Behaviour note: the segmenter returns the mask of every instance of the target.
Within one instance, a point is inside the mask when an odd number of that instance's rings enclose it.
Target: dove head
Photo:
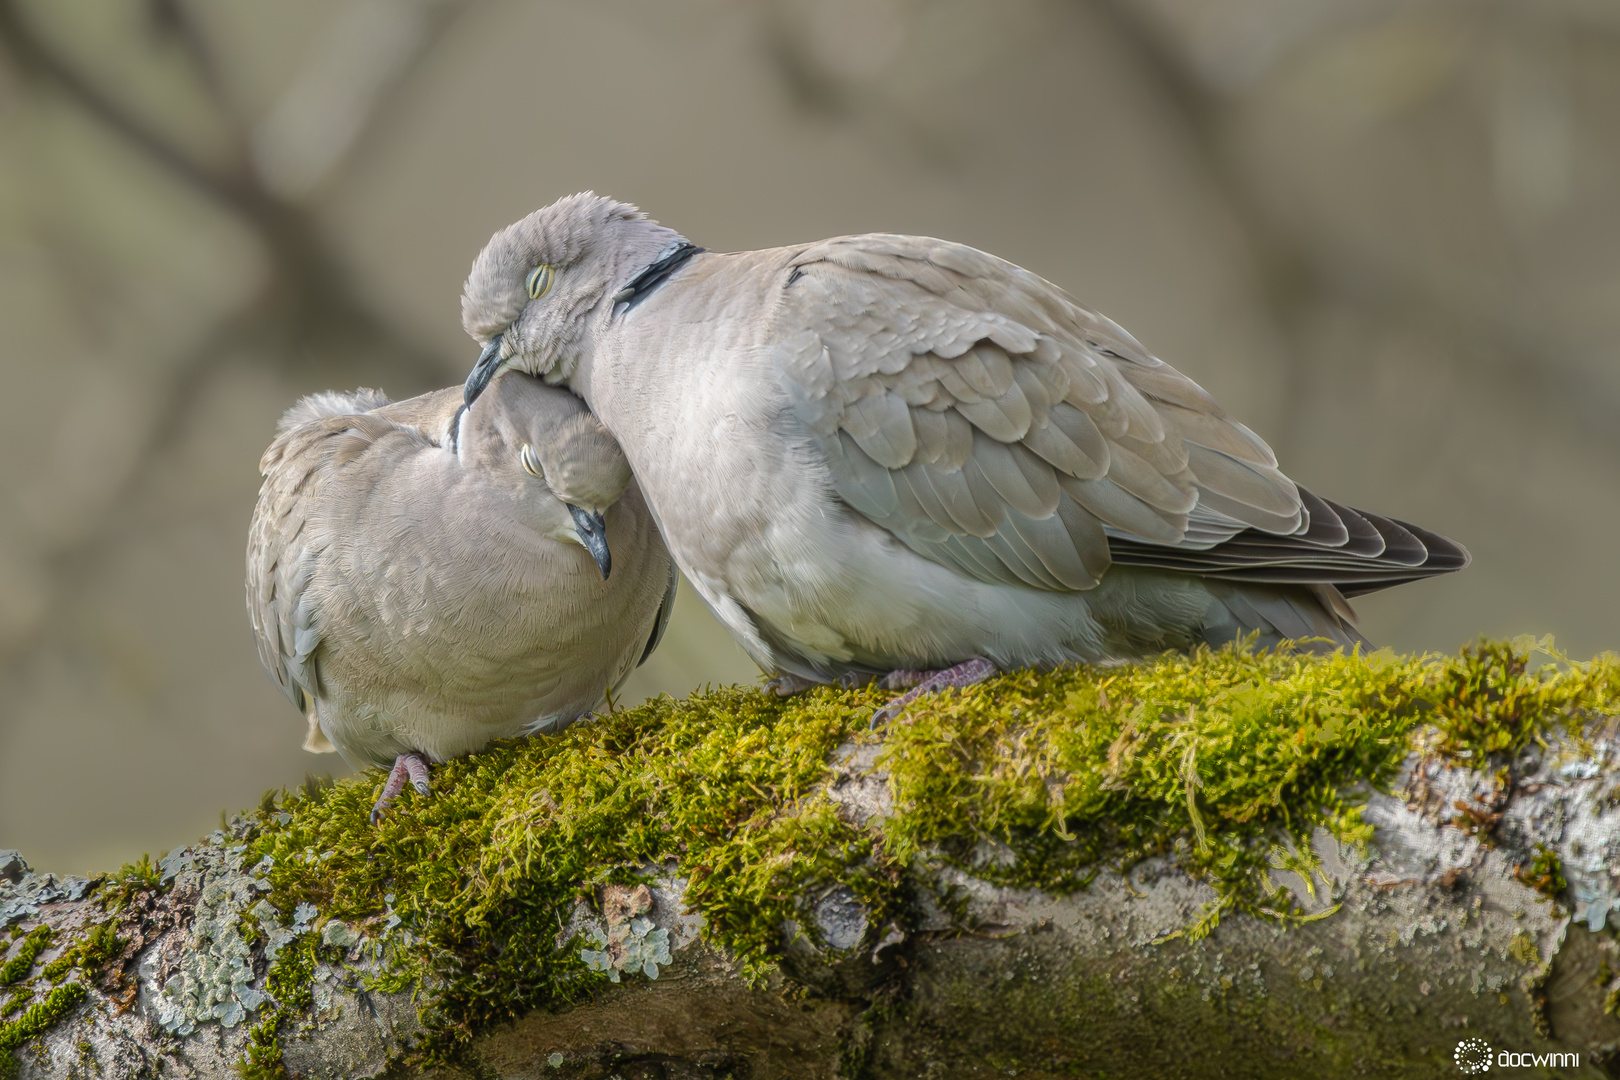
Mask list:
[[[462,326],[484,349],[465,386],[465,400],[469,405],[502,370],[515,369],[556,382],[567,380],[588,342],[592,318],[611,315],[615,297],[650,266],[689,246],[677,233],[654,222],[633,206],[587,192],[563,198],[496,233],[476,258],[463,290]]]
[[[604,579],[609,576],[611,562],[604,518],[631,482],[631,469],[619,446],[580,399],[562,388],[551,387],[516,371],[502,378],[477,410],[462,409],[457,417],[457,453],[464,459],[495,474],[511,469],[522,487],[538,483],[551,498],[533,502],[539,515],[534,524],[542,533],[559,542],[580,544],[591,556]]]

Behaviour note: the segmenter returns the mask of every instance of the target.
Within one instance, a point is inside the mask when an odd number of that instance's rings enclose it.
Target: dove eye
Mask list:
[[[520,453],[520,461],[525,471],[535,478],[544,480],[543,470],[539,461],[530,444],[523,444]]]
[[[530,271],[525,280],[525,288],[529,299],[539,299],[548,293],[554,283],[555,275],[554,268],[548,264],[541,264]]]

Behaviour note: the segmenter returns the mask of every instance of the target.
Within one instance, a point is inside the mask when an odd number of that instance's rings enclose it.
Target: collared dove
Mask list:
[[[351,766],[394,765],[372,820],[386,808],[409,777],[425,795],[428,763],[477,751],[495,739],[556,730],[585,715],[654,650],[670,618],[678,578],[621,451],[577,397],[516,372],[500,380],[476,413],[461,408],[462,391],[454,387],[393,404],[375,391],[310,395],[287,412],[259,466],[265,477],[250,531],[247,555],[247,600],[262,663],[309,723],[305,750],[339,752]]]
[[[1461,546],[1425,530],[1324,500],[1286,478],[1267,444],[1118,326],[1027,270],[967,246],[921,237],[875,233],[758,251],[710,255],[629,205],[587,193],[562,199],[497,233],[474,262],[463,296],[463,327],[485,347],[464,388],[470,405],[497,372],[518,369],[573,388],[619,441],[679,566],[748,653],[788,691],[801,685],[889,673],[887,686],[915,685],[915,693],[978,680],[999,668],[1120,660],[1258,633],[1263,644],[1316,637],[1347,648],[1363,642],[1344,597],[1462,568],[1469,558]]]

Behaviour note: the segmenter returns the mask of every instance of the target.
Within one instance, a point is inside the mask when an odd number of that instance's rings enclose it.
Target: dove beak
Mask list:
[[[499,371],[502,363],[502,352],[503,334],[495,334],[483,349],[464,385],[464,401],[469,407],[487,387]]]
[[[611,570],[611,558],[607,542],[605,520],[601,514],[588,511],[572,504],[566,504],[575,522],[580,541],[595,561],[604,580],[608,578]]]

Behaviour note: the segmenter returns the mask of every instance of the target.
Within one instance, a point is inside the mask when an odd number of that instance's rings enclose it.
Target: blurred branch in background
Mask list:
[[[17,0],[0,0],[0,53],[33,92],[59,95],[178,184],[225,214],[254,238],[267,268],[259,287],[209,325],[193,329],[194,343],[165,365],[141,438],[117,459],[125,478],[112,485],[95,523],[49,554],[46,614],[26,639],[13,641],[12,666],[24,663],[73,609],[75,590],[93,579],[88,572],[116,542],[156,463],[173,445],[217,369],[251,352],[258,363],[295,368],[310,354],[359,354],[422,389],[445,381],[450,365],[373,311],[355,289],[352,277],[302,199],[341,168],[388,106],[389,96],[430,49],[464,4],[453,0],[353,0],[341,6],[305,66],[262,122],[254,124],[238,115],[213,45],[184,0],[145,0],[151,47],[174,46],[194,77],[197,93],[219,121],[220,143],[209,156],[193,151],[135,110],[117,86],[103,86],[91,73],[93,66],[47,35]]]
[[[1620,428],[1611,420],[1620,401],[1613,318],[1571,309],[1593,281],[1574,280],[1548,291],[1550,262],[1568,258],[1573,221],[1592,218],[1593,184],[1577,187],[1577,153],[1584,151],[1589,174],[1602,147],[1578,127],[1610,114],[1613,90],[1589,76],[1620,58],[1620,11],[1606,4],[1517,0],[1481,5],[1435,0],[1417,3],[1355,3],[1348,0],[1093,0],[1113,14],[1145,65],[1184,108],[1217,175],[1267,254],[1275,318],[1308,350],[1313,320],[1328,306],[1360,307],[1369,322],[1414,325],[1455,340],[1472,364],[1513,385],[1522,404],[1568,424],[1611,457],[1620,457]],[[1313,130],[1295,130],[1293,145],[1256,146],[1255,131],[1285,109]],[[1279,194],[1278,178],[1317,188],[1321,203],[1306,215]],[[1306,363],[1297,365],[1289,414],[1298,418],[1313,390]],[[1450,131],[1437,139],[1431,129],[1442,114]],[[1336,228],[1334,206],[1348,210]],[[1277,151],[1306,160],[1279,161]]]

